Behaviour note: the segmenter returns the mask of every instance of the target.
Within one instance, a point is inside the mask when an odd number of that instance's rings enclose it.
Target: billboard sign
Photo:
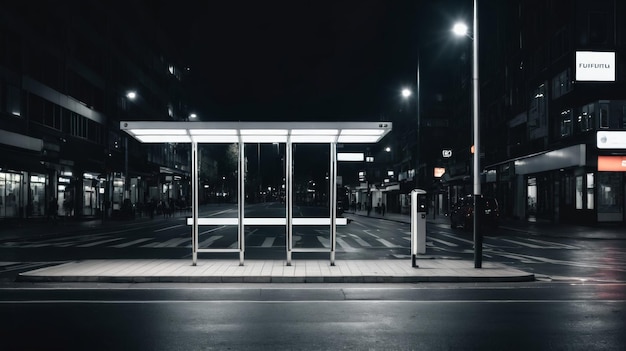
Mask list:
[[[576,81],[615,81],[615,52],[603,52],[581,51],[576,51],[576,64],[575,68],[576,72]]]
[[[597,148],[602,149],[626,149],[626,131],[597,131]]]
[[[598,171],[626,172],[626,156],[598,156]]]

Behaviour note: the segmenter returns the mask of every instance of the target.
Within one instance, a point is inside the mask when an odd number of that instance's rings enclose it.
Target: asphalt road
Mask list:
[[[190,229],[185,223],[185,215],[171,217],[142,218],[137,220],[73,225],[62,223],[15,229],[23,231],[10,238],[0,239],[0,280],[12,281],[18,272],[56,263],[80,259],[113,258],[191,258]],[[538,279],[546,281],[561,281],[626,282],[626,241],[571,238],[542,235],[529,236],[502,227],[485,233],[483,248],[483,260],[498,262],[535,274]],[[346,214],[351,223],[337,229],[337,260],[362,259],[409,259],[410,228],[409,224]],[[427,227],[426,258],[432,257],[456,260],[461,259],[472,260],[474,252],[471,234],[460,229],[451,229],[448,225],[428,223]],[[285,226],[246,226],[246,259],[285,259]],[[201,248],[237,248],[236,226],[202,226],[199,240]],[[330,248],[329,227],[294,227],[294,248]],[[284,217],[284,203],[249,204],[246,208],[246,217]],[[232,206],[204,206],[202,216],[236,217],[236,209]],[[324,209],[307,207],[295,207],[295,216],[321,216]],[[328,253],[294,253],[293,259],[328,259]],[[222,258],[238,259],[235,254],[201,253],[199,259]]]
[[[0,289],[0,324],[3,350],[47,349],[54,350],[91,350],[132,349],[169,350],[408,350],[417,349],[440,350],[462,349],[497,350],[623,350],[626,343],[626,305],[624,284],[603,284],[575,285],[559,283],[493,284],[483,285],[437,285],[430,284],[408,285],[257,285],[167,285],[99,286],[95,289],[66,284]]]

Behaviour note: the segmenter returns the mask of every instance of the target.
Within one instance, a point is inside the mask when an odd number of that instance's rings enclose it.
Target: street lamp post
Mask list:
[[[418,55],[416,67],[416,116],[417,120],[416,133],[416,143],[415,166],[415,172],[414,176],[415,182],[415,188],[419,188],[419,166],[420,168],[419,159],[419,153],[421,152],[420,137],[421,128],[420,93],[420,77],[419,54],[419,48],[418,50]],[[411,90],[408,88],[403,88],[401,94],[404,99],[408,99],[412,94]]]
[[[478,200],[481,196],[480,167],[480,130],[479,107],[479,89],[478,56],[478,31],[477,0],[473,0],[473,24],[472,37],[467,34],[467,26],[459,23],[454,26],[453,31],[456,35],[469,36],[472,40],[472,105],[474,150],[473,157],[473,192],[474,206],[473,217],[474,259],[475,268],[482,268],[482,236],[480,232],[480,217],[478,214],[479,207]]]

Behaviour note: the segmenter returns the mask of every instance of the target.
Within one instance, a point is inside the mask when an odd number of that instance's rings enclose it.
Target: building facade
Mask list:
[[[487,150],[483,162],[483,193],[496,197],[505,216],[522,219],[584,224],[607,222],[626,222],[626,151],[625,147],[626,114],[626,25],[620,15],[626,12],[626,4],[615,0],[587,1],[554,1],[522,0],[496,5],[502,19],[481,28],[482,32],[498,33],[498,37],[493,39],[505,48],[502,65],[481,64],[481,68],[500,66],[504,69],[485,69],[481,74],[481,108],[483,149]]]
[[[99,1],[77,2],[40,2],[36,12],[25,3],[3,3],[0,11],[0,219],[47,217],[54,213],[63,216],[108,218],[131,212],[132,208],[151,201],[184,199],[188,192],[188,149],[172,144],[157,145],[148,150],[119,132],[119,120],[185,120],[189,113],[181,81],[185,74],[168,55],[168,44],[165,35],[143,32],[142,21],[149,20],[136,16],[141,11],[130,2],[125,10],[116,12]],[[151,24],[145,28],[159,28]]]

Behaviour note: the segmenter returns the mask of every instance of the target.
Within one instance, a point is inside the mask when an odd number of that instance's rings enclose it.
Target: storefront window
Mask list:
[[[624,189],[623,176],[621,173],[611,172],[598,172],[598,219],[602,221],[606,220],[611,221],[618,221],[622,220],[623,208],[622,196]]]
[[[21,189],[20,187],[23,175],[14,173],[6,173],[0,172],[0,218],[13,218],[19,216],[19,205],[21,197]]]
[[[45,208],[48,201],[45,197],[45,187],[46,177],[43,175],[30,175],[30,192],[28,201],[28,211],[27,216],[44,216],[46,212],[45,213]]]
[[[527,182],[527,203],[528,215],[534,217],[537,213],[537,183],[536,178],[529,178]]]
[[[583,209],[583,177],[581,176],[577,176],[576,179],[576,209]]]

